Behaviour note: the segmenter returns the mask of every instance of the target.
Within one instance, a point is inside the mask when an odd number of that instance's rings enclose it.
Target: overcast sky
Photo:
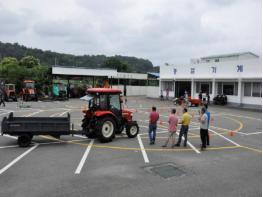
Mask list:
[[[191,58],[219,54],[248,51],[261,55],[262,24],[261,13],[261,0],[8,0],[0,2],[0,41],[5,42],[18,43],[30,47],[79,55],[91,55],[104,54],[108,56],[117,55],[134,56],[149,59],[155,65],[161,65],[167,62],[171,64],[188,63]]]

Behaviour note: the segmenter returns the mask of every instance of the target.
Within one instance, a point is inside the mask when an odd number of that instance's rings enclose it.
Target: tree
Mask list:
[[[26,56],[22,58],[19,63],[20,65],[26,68],[32,68],[36,66],[39,66],[40,64],[39,60],[36,58],[32,56]]]
[[[2,79],[3,78],[9,82],[16,81],[20,74],[20,67],[16,58],[10,57],[7,57],[3,58],[0,64],[0,70]]]
[[[127,72],[131,69],[128,68],[130,67],[126,62],[122,62],[118,59],[115,57],[110,57],[112,58],[108,58],[104,63],[104,65],[106,68],[110,68],[117,69],[118,72]]]

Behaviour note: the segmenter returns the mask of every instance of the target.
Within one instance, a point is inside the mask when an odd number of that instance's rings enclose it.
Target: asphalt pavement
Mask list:
[[[132,196],[171,197],[175,196],[200,197],[222,196],[226,197],[239,196],[262,196],[262,112],[216,106],[208,106],[212,116],[210,128],[210,145],[206,151],[200,151],[200,139],[198,118],[200,107],[189,107],[189,113],[193,116],[189,133],[189,139],[187,147],[161,148],[167,137],[167,119],[171,109],[176,107],[178,115],[182,117],[182,107],[173,105],[172,101],[162,101],[140,97],[128,97],[127,107],[133,111],[133,118],[139,122],[140,134],[135,138],[128,138],[125,133],[118,135],[111,143],[104,143],[78,135],[70,136],[62,136],[59,140],[46,136],[34,137],[32,145],[27,148],[18,148],[16,138],[8,136],[0,136],[0,197],[80,196],[117,197]],[[81,110],[88,104],[78,99],[71,99],[68,101],[40,102],[26,102],[22,108],[15,102],[7,103],[6,107],[0,107],[0,115],[1,119],[13,110],[15,116],[44,116],[49,117],[66,116],[67,112],[71,114],[71,121],[76,129],[81,129],[81,120],[83,116]],[[158,124],[156,145],[149,145],[148,132],[148,118],[150,110],[153,105],[157,107],[157,111],[161,114]]]

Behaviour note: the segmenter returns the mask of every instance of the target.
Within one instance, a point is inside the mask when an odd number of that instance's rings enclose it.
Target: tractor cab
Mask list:
[[[35,81],[31,80],[24,80],[23,83],[22,96],[24,101],[34,100],[37,101],[38,99],[36,90],[35,85]]]
[[[86,133],[88,133],[88,137],[98,137],[100,141],[106,142],[110,141],[114,138],[115,134],[120,134],[126,127],[126,132],[129,137],[133,137],[137,136],[139,129],[136,121],[132,121],[132,112],[127,109],[122,109],[121,105],[122,101],[120,96],[122,92],[118,89],[100,88],[92,88],[87,90],[88,94],[81,98],[88,101],[88,109],[83,111],[85,114],[82,126]]]
[[[6,101],[10,101],[8,100],[10,99],[14,101],[17,101],[16,93],[15,88],[15,84],[5,84]]]

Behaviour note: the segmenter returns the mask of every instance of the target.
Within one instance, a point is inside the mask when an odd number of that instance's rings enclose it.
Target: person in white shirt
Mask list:
[[[199,118],[200,124],[200,135],[202,144],[201,145],[201,151],[206,150],[207,141],[208,133],[208,125],[209,127],[208,121],[208,117],[206,113],[205,114],[206,110],[204,107],[201,110],[201,114]]]

